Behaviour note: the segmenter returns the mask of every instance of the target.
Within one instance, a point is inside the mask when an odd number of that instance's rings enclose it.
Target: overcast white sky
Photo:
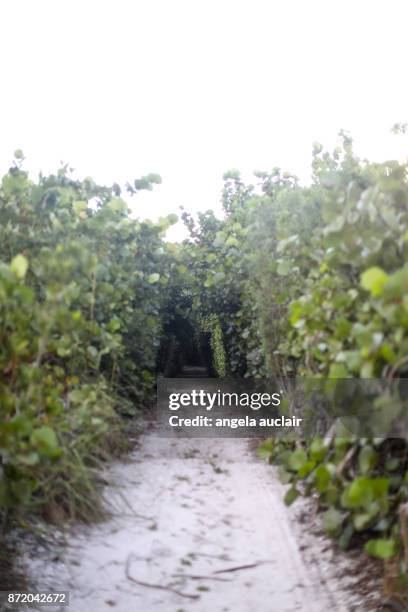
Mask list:
[[[332,146],[341,127],[351,131],[359,154],[379,160],[408,157],[407,139],[390,135],[390,126],[408,118],[407,45],[408,0],[64,0],[0,0],[0,53],[1,79],[0,114],[0,171],[6,170],[16,148],[23,148],[30,170],[54,170],[62,159],[75,167],[79,174],[105,183],[122,182],[148,172],[160,172],[164,183],[153,193],[142,194],[134,203],[138,215],[154,217],[176,210],[181,203],[191,210],[217,208],[223,171],[235,167],[246,173],[279,165],[307,180],[313,140]]]

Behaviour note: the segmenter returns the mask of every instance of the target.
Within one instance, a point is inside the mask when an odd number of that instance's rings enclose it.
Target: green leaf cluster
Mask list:
[[[91,513],[90,483],[95,479],[92,471],[99,459],[124,443],[120,415],[129,415],[149,400],[154,384],[158,351],[162,330],[165,285],[171,259],[162,236],[173,219],[153,223],[132,218],[116,184],[111,187],[99,186],[92,179],[76,180],[68,168],[64,166],[55,174],[31,181],[18,160],[0,182],[0,514],[13,510],[35,510],[47,512],[52,503],[57,512],[85,517]],[[161,181],[158,175],[149,175],[137,183],[137,190]]]

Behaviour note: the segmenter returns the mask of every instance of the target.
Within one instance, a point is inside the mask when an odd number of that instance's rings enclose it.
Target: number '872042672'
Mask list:
[[[69,592],[60,590],[62,591],[34,591],[30,592],[10,591],[0,591],[0,608],[3,604],[9,609],[19,609],[23,606],[28,607],[40,607],[53,606],[55,605],[67,607],[69,606]]]

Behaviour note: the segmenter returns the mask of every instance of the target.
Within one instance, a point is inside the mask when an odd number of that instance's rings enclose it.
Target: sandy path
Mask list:
[[[70,589],[70,610],[77,612],[114,610],[118,612],[227,612],[287,611],[324,612],[330,609],[349,611],[322,582],[318,574],[305,565],[293,534],[288,513],[282,501],[283,488],[277,481],[272,468],[255,458],[243,439],[176,440],[164,439],[146,433],[127,462],[113,465],[108,474],[116,486],[107,488],[108,502],[117,508],[117,517],[102,524],[89,528],[77,528],[70,538],[64,561],[45,566],[41,560],[30,561],[32,575],[43,576],[42,587],[52,584]],[[126,566],[130,577],[145,583],[170,586],[169,591],[134,583],[126,575]],[[231,571],[223,571],[240,566],[253,566]]]

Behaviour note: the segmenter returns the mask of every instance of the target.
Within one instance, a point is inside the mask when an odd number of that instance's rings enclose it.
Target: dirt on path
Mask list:
[[[62,557],[55,557],[52,564],[45,556],[25,559],[30,574],[42,588],[64,588],[70,591],[70,611],[81,612],[113,610],[119,612],[315,612],[365,610],[362,602],[334,579],[340,568],[333,559],[333,564],[310,563],[311,551],[304,555],[292,523],[293,517],[283,503],[284,488],[277,480],[274,469],[254,457],[246,439],[165,439],[148,432],[142,436],[127,462],[114,463],[106,473],[112,484],[106,490],[107,503],[115,509],[115,516],[106,522],[90,527],[77,527],[71,531]]]

